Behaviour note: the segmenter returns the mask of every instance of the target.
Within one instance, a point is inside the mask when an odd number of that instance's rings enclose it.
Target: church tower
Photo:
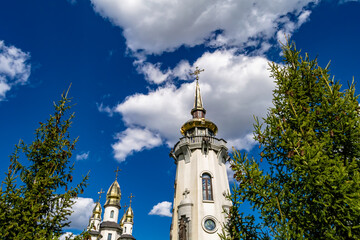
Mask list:
[[[87,229],[91,237],[91,240],[96,240],[99,238],[100,234],[100,224],[101,220],[102,208],[100,202],[102,192],[103,193],[102,188],[101,191],[97,194],[99,194],[99,198],[94,207],[92,215],[89,221],[89,223]]]
[[[122,234],[119,240],[135,240],[135,239],[132,235],[134,220],[134,214],[131,205],[133,196],[131,193],[130,200],[130,204],[127,210],[125,211],[123,216],[120,222],[120,225],[122,229]]]
[[[229,157],[227,151],[225,140],[216,138],[217,126],[211,121],[205,118],[206,111],[203,107],[198,80],[198,76],[201,71],[197,67],[195,71],[192,75],[196,75],[196,85],[194,106],[191,111],[192,119],[183,124],[180,131],[183,136],[171,151],[170,156],[173,157],[177,166],[175,183],[174,187],[175,191],[173,205],[173,211],[170,235],[170,240],[216,240],[220,239],[217,233],[221,233],[222,225],[225,221],[224,209],[226,210],[231,206],[231,202],[227,200],[225,196],[229,193],[229,185],[225,163]]]
[[[100,225],[101,231],[101,235],[104,237],[101,239],[112,240],[116,240],[120,237],[121,233],[121,229],[119,223],[118,225],[119,210],[121,209],[120,202],[121,196],[121,192],[119,184],[117,181],[118,170],[116,170],[116,178],[108,190],[106,196],[106,201],[104,206],[104,210],[103,221]]]

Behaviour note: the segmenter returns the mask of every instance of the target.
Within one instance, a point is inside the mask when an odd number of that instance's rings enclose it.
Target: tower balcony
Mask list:
[[[180,155],[184,156],[187,161],[188,159],[189,161],[192,150],[199,149],[203,151],[207,152],[211,150],[215,151],[215,153],[220,154],[226,154],[227,156],[227,149],[226,144],[227,142],[223,139],[219,139],[215,137],[209,136],[193,136],[191,137],[183,137],[179,140],[171,151],[170,153],[170,157],[174,158],[175,162],[177,162]]]

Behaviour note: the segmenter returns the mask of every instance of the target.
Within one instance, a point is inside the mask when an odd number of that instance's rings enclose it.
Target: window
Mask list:
[[[203,200],[213,200],[212,192],[212,188],[211,177],[208,173],[204,173],[202,176],[202,184]]]
[[[112,238],[112,233],[109,233],[108,236],[107,240],[111,240]]]
[[[203,230],[209,233],[214,233],[218,230],[218,226],[217,222],[218,222],[215,217],[211,216],[208,215],[203,218],[202,223]]]
[[[110,214],[110,218],[114,218],[114,210],[112,210]]]

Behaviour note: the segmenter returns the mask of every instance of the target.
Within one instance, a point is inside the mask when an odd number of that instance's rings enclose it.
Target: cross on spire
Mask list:
[[[183,191],[183,195],[185,196],[186,199],[187,197],[187,196],[190,192],[190,190],[186,188],[184,192]]]
[[[131,207],[132,199],[133,198],[135,197],[132,195],[132,192],[129,197],[130,199],[130,204],[129,204]]]
[[[126,203],[122,206],[124,210],[124,214],[125,212],[127,207],[128,207]]]
[[[195,75],[196,76],[196,80],[197,82],[199,78],[199,74],[205,70],[203,69],[199,69],[197,65],[195,71],[191,73],[190,71],[190,75]]]
[[[99,193],[98,191],[99,197],[98,202],[100,202],[101,196],[102,192],[103,194],[104,192],[102,189],[102,187]]]
[[[121,168],[120,170],[118,166],[116,170],[113,171],[116,173],[116,179],[117,181],[118,173],[118,172],[122,171]]]

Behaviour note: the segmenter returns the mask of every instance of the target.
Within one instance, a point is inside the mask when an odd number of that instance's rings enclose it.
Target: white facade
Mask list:
[[[231,207],[231,202],[227,200],[225,196],[229,193],[229,185],[225,163],[228,158],[226,143],[223,139],[218,139],[214,137],[217,130],[217,126],[205,118],[205,110],[202,106],[199,86],[197,85],[194,108],[191,112],[194,118],[185,123],[181,129],[183,136],[171,152],[171,155],[175,160],[177,167],[175,183],[175,191],[173,205],[173,213],[170,237],[171,240],[216,240],[220,239],[218,235],[222,231],[221,226],[225,221],[224,209]]]
[[[132,235],[132,233],[133,223],[131,222],[125,222],[123,228],[123,234]]]
[[[118,220],[119,212],[119,208],[115,206],[108,206],[106,207],[105,208],[105,209],[103,217],[103,221],[116,222],[117,224]]]

